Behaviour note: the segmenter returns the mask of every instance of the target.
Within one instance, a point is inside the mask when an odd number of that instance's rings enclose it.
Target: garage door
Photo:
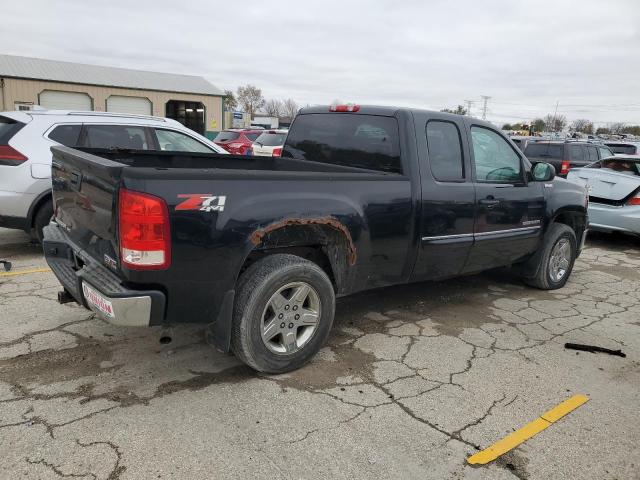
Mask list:
[[[93,110],[91,97],[87,93],[46,90],[39,94],[39,104],[47,109],[58,110],[66,110],[89,111]]]
[[[149,99],[141,97],[119,96],[110,96],[107,100],[107,111],[112,112],[146,115],[152,115],[152,106]]]

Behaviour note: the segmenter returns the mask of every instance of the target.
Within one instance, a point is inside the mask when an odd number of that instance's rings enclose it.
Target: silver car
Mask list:
[[[589,205],[588,209],[589,221],[589,229],[609,232],[616,231],[633,234],[640,235],[640,155],[618,155],[614,157],[605,158],[586,167],[573,169],[568,174],[567,179],[579,183],[585,184],[589,192]]]

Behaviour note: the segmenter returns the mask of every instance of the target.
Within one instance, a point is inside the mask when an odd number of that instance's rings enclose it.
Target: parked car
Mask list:
[[[612,150],[614,154],[629,155],[636,155],[640,154],[640,142],[624,141],[618,141],[614,142],[608,141],[604,144]]]
[[[222,131],[215,137],[214,142],[219,146],[223,148],[231,154],[242,155],[248,154],[254,141],[264,132],[264,129],[255,129],[227,129]]]
[[[567,178],[571,180],[584,183],[589,191],[589,203],[588,212],[590,229],[608,232],[615,231],[640,235],[640,155],[616,155],[616,156],[604,159],[587,167],[575,169],[570,171]]]
[[[209,325],[209,339],[224,352],[230,349],[249,366],[262,372],[281,373],[300,367],[324,345],[333,322],[336,296],[396,284],[441,279],[514,264],[527,284],[543,289],[558,289],[566,283],[586,236],[586,190],[579,184],[556,178],[553,167],[543,162],[533,166],[494,125],[470,117],[415,109],[349,105],[303,108],[293,121],[280,158],[182,154],[179,160],[150,153],[127,153],[53,147],[55,219],[45,229],[44,251],[48,263],[64,287],[60,301],[76,301],[111,323],[142,326],[197,322]]]
[[[511,136],[509,137],[516,146],[523,152],[526,148],[526,147],[530,142],[534,142],[543,139],[543,137],[529,136]]]
[[[173,120],[155,117],[109,113],[33,110],[33,111],[0,112],[0,227],[24,230],[38,240],[42,240],[42,230],[53,214],[51,191],[51,145],[79,146],[89,146],[99,148],[116,148],[214,153],[225,152],[212,142]]]
[[[571,141],[537,141],[528,143],[524,151],[527,158],[534,163],[539,161],[549,163],[555,167],[556,174],[565,178],[571,168],[582,167],[604,158],[611,156],[613,153],[607,146],[595,144],[589,142]]]
[[[251,151],[253,155],[262,156],[281,156],[288,130],[271,130],[267,131],[264,131],[253,143]]]

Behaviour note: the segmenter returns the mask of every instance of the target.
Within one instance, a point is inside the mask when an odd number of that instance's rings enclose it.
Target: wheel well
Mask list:
[[[35,220],[37,213],[44,204],[48,201],[52,200],[52,193],[47,193],[35,201],[31,208],[29,212],[28,222],[30,228],[34,227]]]
[[[573,229],[579,241],[583,231],[586,227],[585,222],[585,217],[583,213],[574,211],[567,211],[559,213],[554,219],[553,222],[564,224],[568,226]]]
[[[320,266],[330,279],[336,289],[336,282],[335,277],[331,263],[324,250],[322,245],[312,245],[310,246],[292,246],[275,248],[257,249],[253,250],[246,259],[240,271],[241,274],[254,263],[259,260],[268,256],[276,254],[289,254],[304,258]]]

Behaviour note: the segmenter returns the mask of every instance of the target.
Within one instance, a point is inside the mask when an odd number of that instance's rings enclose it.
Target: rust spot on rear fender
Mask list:
[[[356,249],[353,240],[349,231],[345,225],[335,218],[330,216],[323,216],[325,217],[304,218],[293,217],[284,219],[257,230],[250,235],[250,241],[255,246],[259,245],[263,240],[266,235],[276,230],[290,226],[295,226],[316,225],[327,226],[342,233],[347,241],[347,260],[350,266],[355,265],[356,259]]]

